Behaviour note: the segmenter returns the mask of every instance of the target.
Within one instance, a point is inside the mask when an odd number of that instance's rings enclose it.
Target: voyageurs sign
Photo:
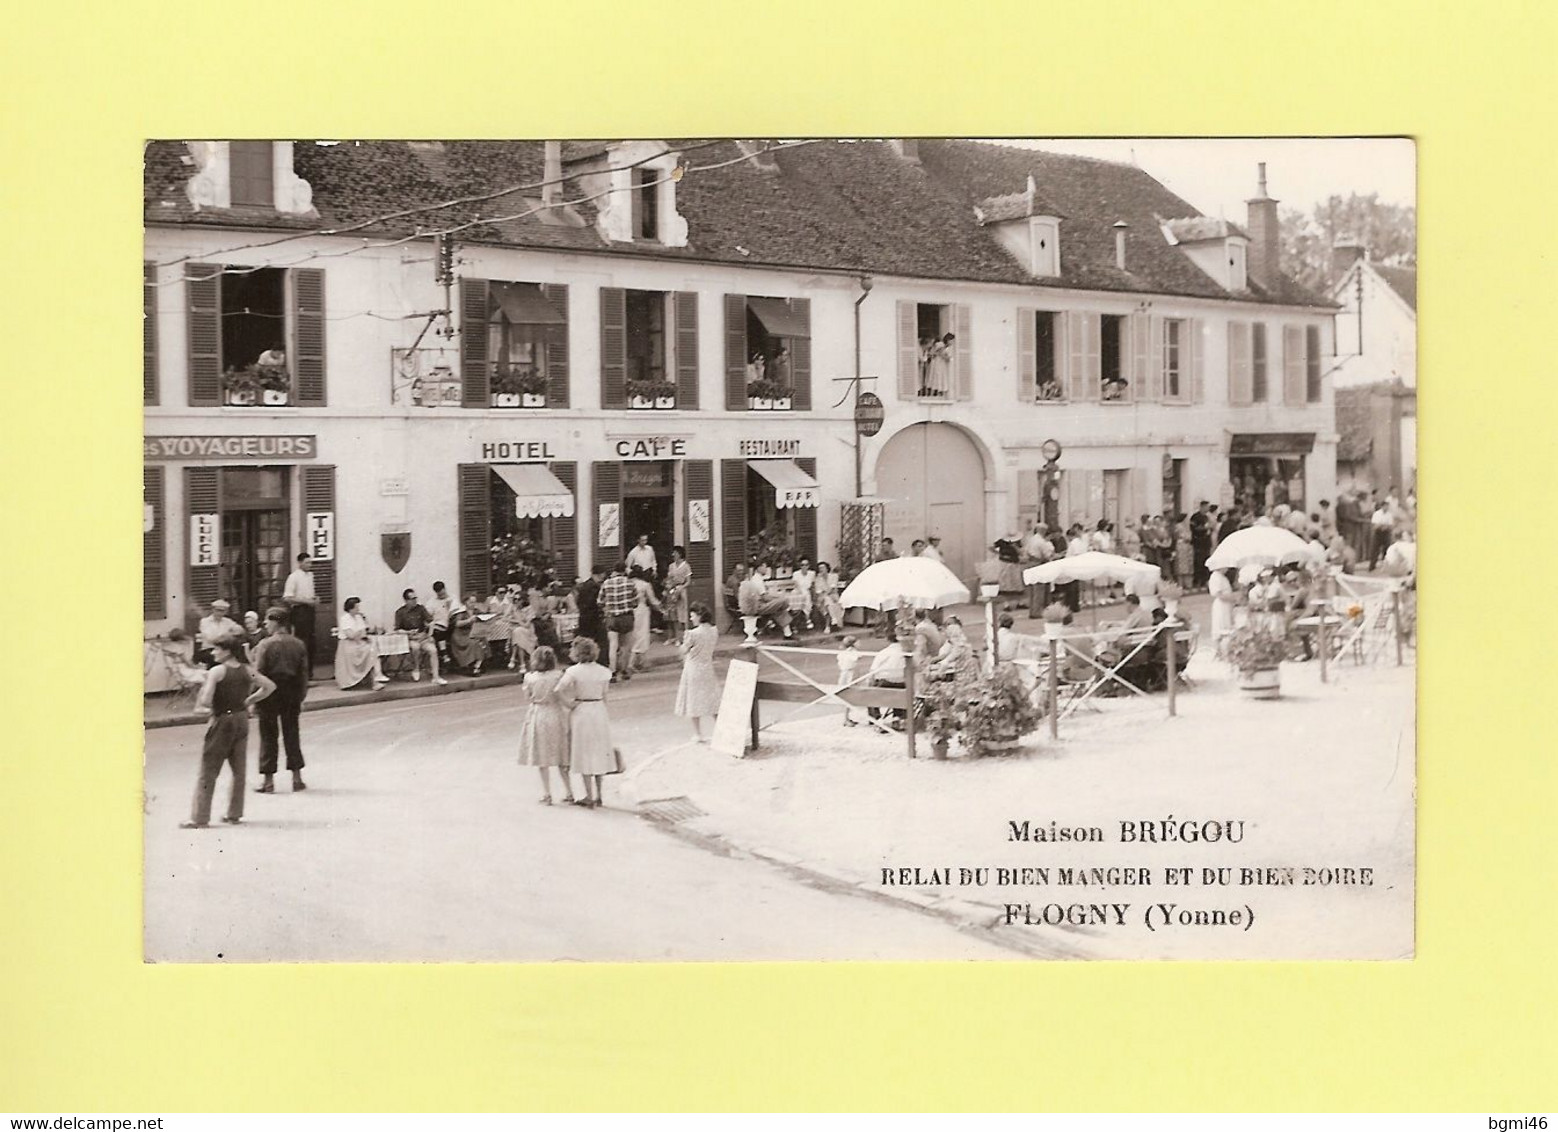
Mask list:
[[[312,460],[318,457],[317,437],[313,435],[262,435],[194,436],[143,437],[143,459],[149,461],[174,460]]]

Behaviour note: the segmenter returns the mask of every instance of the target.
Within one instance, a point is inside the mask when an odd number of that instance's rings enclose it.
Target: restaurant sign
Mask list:
[[[314,460],[318,454],[317,437],[313,435],[180,435],[180,436],[143,437],[143,459],[147,461],[180,460],[272,461],[277,460]]]
[[[801,443],[799,439],[746,439],[739,442],[739,455],[746,458],[790,458],[800,455]]]
[[[1232,434],[1230,442],[1230,455],[1283,455],[1308,454],[1313,450],[1315,435],[1311,433],[1268,433],[1264,434]]]

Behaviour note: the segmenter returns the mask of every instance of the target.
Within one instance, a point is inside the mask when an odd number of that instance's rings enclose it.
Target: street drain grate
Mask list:
[[[640,810],[644,815],[653,819],[673,824],[705,816],[705,812],[686,796],[648,801],[641,804]]]

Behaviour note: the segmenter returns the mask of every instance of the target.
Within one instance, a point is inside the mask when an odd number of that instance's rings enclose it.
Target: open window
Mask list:
[[[489,283],[490,320],[487,327],[489,357],[491,361],[491,397],[493,407],[544,408],[549,405],[549,394],[566,346],[566,316],[545,293],[541,285],[533,283],[493,282]]]
[[[1100,316],[1100,399],[1104,402],[1125,402],[1130,400],[1131,387],[1126,375],[1126,363],[1127,349],[1126,334],[1127,320],[1125,316],[1106,314]]]
[[[744,299],[745,352],[744,379],[747,409],[787,411],[795,407],[798,382],[796,358],[809,349],[809,321],[804,311],[796,309],[792,301],[779,298],[749,296]]]
[[[323,270],[228,267],[212,264],[188,264],[185,271],[188,303],[189,399],[190,405],[273,406],[325,404],[324,342],[324,289]]]

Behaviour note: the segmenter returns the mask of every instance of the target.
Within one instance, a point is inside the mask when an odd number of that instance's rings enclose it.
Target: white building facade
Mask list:
[[[1011,225],[970,207],[943,220],[949,249],[922,271],[891,229],[836,236],[837,251],[762,252],[782,217],[741,205],[741,193],[791,193],[800,161],[849,161],[912,188],[927,176],[911,143],[773,155],[742,142],[752,162],[701,181],[694,161],[663,145],[645,142],[538,154],[544,186],[486,208],[526,215],[519,229],[473,226],[456,235],[448,288],[439,277],[440,241],[378,225],[340,233],[344,216],[393,210],[347,171],[381,145],[431,175],[444,173],[459,151],[366,142],[359,152],[308,152],[318,169],[294,168],[292,143],[160,144],[146,188],[145,630],[149,636],[192,623],[217,596],[258,610],[275,600],[298,552],[316,557],[322,645],[344,598],[360,597],[371,622],[388,625],[403,588],[490,592],[494,542],[527,537],[550,553],[565,581],[616,559],[644,533],[664,561],[672,545],[686,547],[697,597],[718,605],[719,584],[736,562],[786,546],[794,554],[838,562],[842,503],[860,494],[884,501],[887,532],[901,545],[935,533],[952,568],[969,577],[991,540],[1025,529],[1040,513],[1045,439],[1061,443],[1058,517],[1088,523],[1190,509],[1280,480],[1282,498],[1310,509],[1335,486],[1331,308],[1310,297],[1250,289],[1243,277],[1246,236],[1235,228],[1221,236],[1236,260],[1177,250],[1172,232],[1137,220],[1110,255],[1081,221],[1038,201],[1018,220],[1029,254],[1010,255]],[[856,376],[886,404],[880,433],[857,444],[853,415]],[[1152,290],[1150,266],[1181,261],[1191,294]],[[924,365],[924,342],[954,335],[941,370]]]

